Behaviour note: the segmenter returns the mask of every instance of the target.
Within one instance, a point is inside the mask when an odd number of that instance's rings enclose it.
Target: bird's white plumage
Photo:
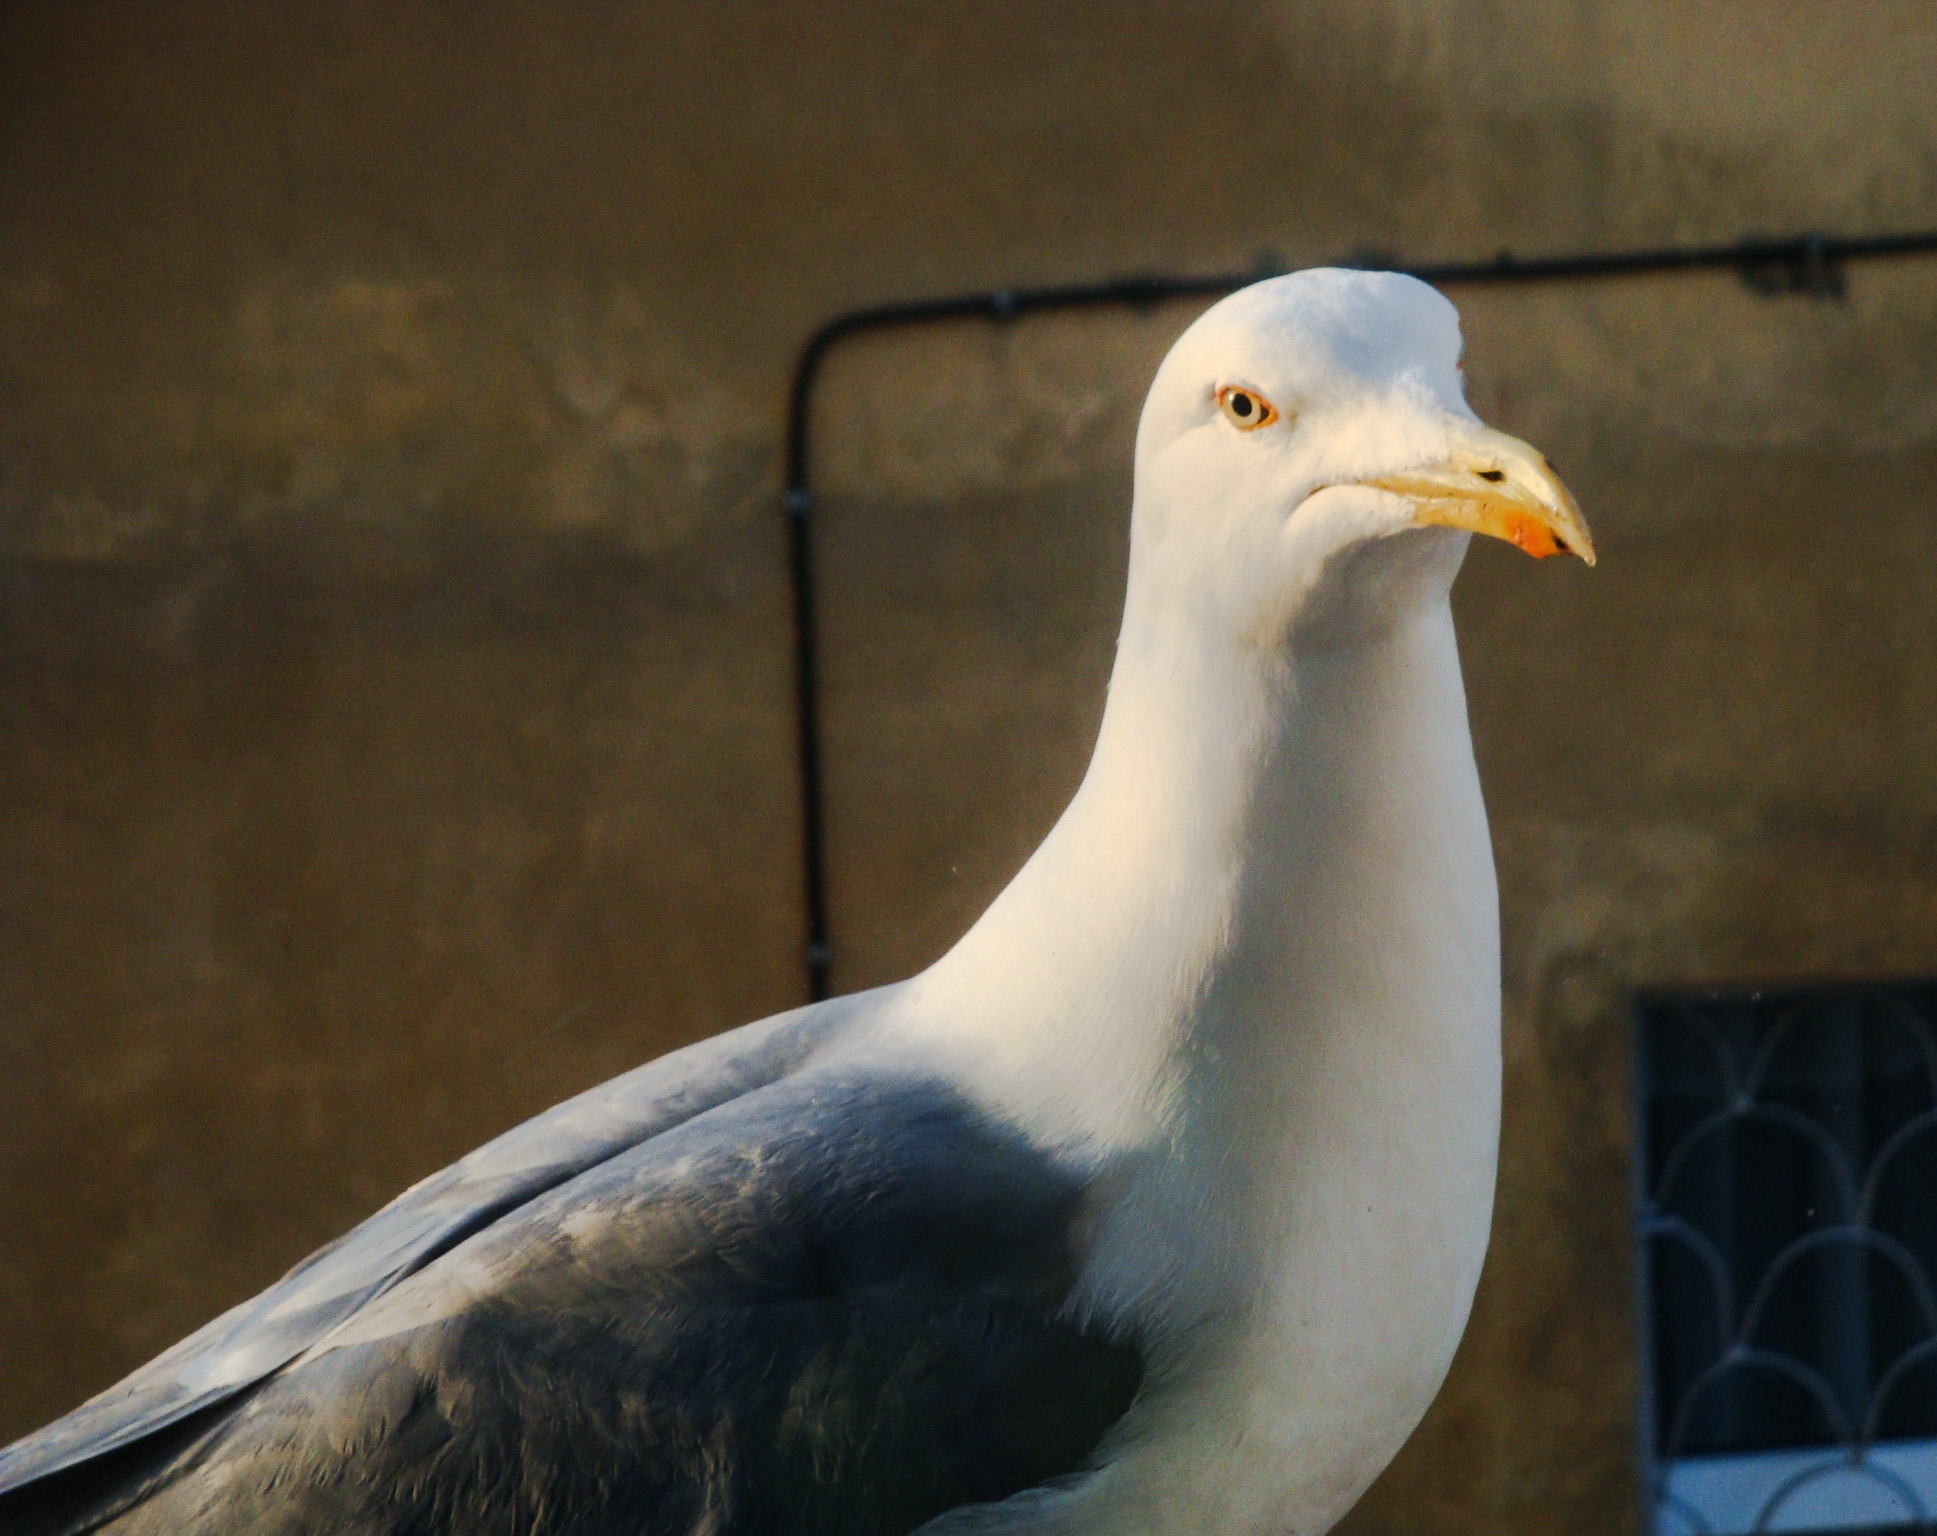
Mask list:
[[[1400,497],[1346,483],[1438,459],[1474,421],[1460,394],[1458,319],[1443,297],[1404,276],[1309,271],[1246,290],[1205,313],[1174,347],[1153,385],[1139,431],[1129,593],[1100,741],[1078,795],[1034,857],[953,952],[879,1001],[873,1049],[923,1049],[1036,1135],[1123,1158],[1084,1276],[1085,1303],[1104,1316],[1137,1319],[1159,1341],[1154,1378],[1101,1471],[1069,1491],[971,1518],[965,1528],[1177,1532],[1321,1532],[1347,1510],[1416,1424],[1447,1370],[1478,1279],[1490,1221],[1499,1117],[1499,955],[1495,880],[1448,600],[1467,535],[1417,527]],[[1283,411],[1284,431],[1237,433],[1216,411],[1215,389],[1233,381],[1260,391]]]

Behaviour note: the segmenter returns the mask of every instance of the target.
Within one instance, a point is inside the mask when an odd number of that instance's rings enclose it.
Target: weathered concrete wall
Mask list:
[[[1384,248],[1425,257],[1937,221],[1937,4],[1502,0],[1014,7],[122,3],[0,8],[0,1437],[55,1414],[264,1281],[402,1186],[524,1115],[661,1049],[796,1000],[800,926],[777,428],[790,349],[816,320],[851,303],[974,287]],[[1476,551],[1459,598],[1481,761],[1497,823],[1508,947],[1508,1118],[1496,1244],[1469,1339],[1427,1426],[1353,1521],[1357,1532],[1619,1532],[1633,1524],[1624,1000],[1637,983],[1937,968],[1937,265],[1856,267],[1846,303],[1759,299],[1726,275],[1464,294],[1474,404],[1554,453],[1590,512],[1605,555],[1594,573]],[[821,407],[833,889],[843,987],[899,975],[935,954],[1010,872],[1075,783],[1100,706],[1122,571],[1129,429],[1147,375],[1189,308],[865,342],[831,365]]]

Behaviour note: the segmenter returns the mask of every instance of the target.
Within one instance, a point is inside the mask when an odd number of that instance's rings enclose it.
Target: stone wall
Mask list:
[[[798,837],[778,445],[791,352],[817,320],[855,303],[995,286],[1390,251],[1419,259],[1937,224],[1937,4],[1795,0],[1396,0],[1065,7],[715,4],[15,2],[0,24],[0,1440],[58,1413],[273,1276],[415,1178],[577,1087],[801,996]],[[1464,292],[1471,396],[1484,417],[1551,450],[1594,520],[1600,569],[1534,567],[1503,547],[1475,551],[1457,601],[1506,902],[1508,1110],[1496,1240],[1471,1331],[1440,1404],[1351,1524],[1357,1533],[1619,1532],[1634,1526],[1626,1001],[1637,984],[1937,970],[1937,261],[1854,266],[1844,302],[1758,297],[1730,274]],[[931,959],[1000,886],[1074,787],[1099,713],[1122,580],[1130,436],[1143,384],[1191,306],[950,327],[853,344],[829,366],[819,412],[836,985],[870,985]]]

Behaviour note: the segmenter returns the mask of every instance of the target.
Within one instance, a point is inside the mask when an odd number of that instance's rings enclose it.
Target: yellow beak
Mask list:
[[[1407,497],[1414,505],[1418,524],[1458,528],[1503,539],[1537,558],[1573,552],[1591,566],[1596,562],[1592,539],[1576,501],[1540,453],[1525,442],[1483,426],[1470,431],[1444,462],[1358,483]]]

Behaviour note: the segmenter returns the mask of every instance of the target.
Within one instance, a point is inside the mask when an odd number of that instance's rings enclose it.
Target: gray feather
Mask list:
[[[536,1196],[632,1146],[793,1069],[846,1013],[855,998],[779,1016],[668,1055],[551,1109],[421,1182],[340,1239],[303,1261],[269,1289],[229,1311],[69,1415],[0,1451],[0,1495],[94,1457],[110,1454],[231,1398],[294,1359],[344,1320],[459,1242]]]

